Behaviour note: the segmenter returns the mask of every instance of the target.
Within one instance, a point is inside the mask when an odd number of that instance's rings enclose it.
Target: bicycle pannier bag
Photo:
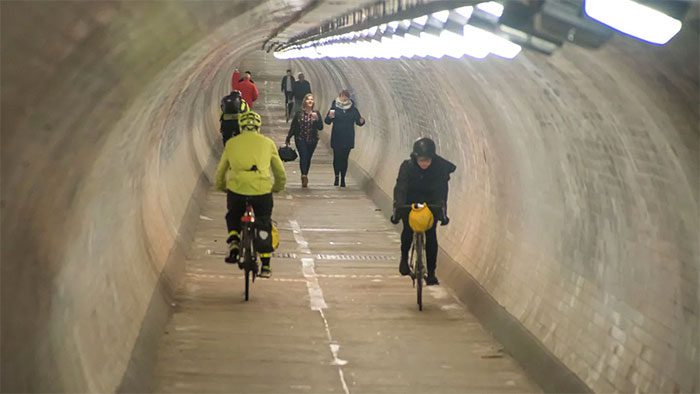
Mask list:
[[[271,253],[273,250],[273,244],[271,224],[268,220],[268,222],[259,221],[255,223],[256,225],[254,244],[255,248],[258,253]]]
[[[424,204],[419,208],[415,203],[410,210],[409,217],[409,225],[411,229],[415,232],[425,232],[430,229],[433,225],[434,219],[433,215],[428,206]]]

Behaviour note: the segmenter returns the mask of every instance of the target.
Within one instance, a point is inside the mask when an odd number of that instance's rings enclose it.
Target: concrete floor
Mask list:
[[[444,285],[427,288],[422,312],[418,312],[411,280],[398,276],[399,227],[391,224],[351,177],[345,190],[333,186],[332,159],[328,148],[321,142],[313,158],[309,189],[301,189],[297,161],[285,165],[288,177],[287,191],[275,196],[274,217],[280,230],[281,244],[272,263],[272,279],[258,279],[252,287],[251,301],[243,301],[243,272],[222,261],[226,252],[225,194],[211,190],[198,223],[195,240],[186,264],[186,280],[176,296],[175,311],[161,339],[154,379],[157,392],[416,392],[540,392],[538,388]],[[263,132],[281,145],[287,132],[277,80],[256,79],[263,93],[255,108],[263,115]]]

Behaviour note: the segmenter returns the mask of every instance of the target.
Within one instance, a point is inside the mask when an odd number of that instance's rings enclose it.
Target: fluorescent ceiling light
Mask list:
[[[665,44],[680,31],[682,24],[679,20],[673,18],[659,11],[630,0],[585,0],[585,13],[592,18],[621,32],[654,44]]]
[[[418,24],[419,25],[424,26],[426,23],[429,17],[428,15],[422,15],[424,16],[417,17],[411,20],[414,22]]]
[[[470,18],[473,12],[473,7],[471,6],[463,6],[465,7],[460,7],[454,10],[455,12],[464,17],[468,19]]]
[[[470,25],[465,25],[463,32],[464,37],[475,43],[479,43],[483,49],[500,57],[511,59],[515,57],[521,50],[520,46],[490,32]]]
[[[423,32],[419,27],[415,33],[403,35],[393,34],[384,36],[380,33],[390,27],[408,27],[412,24],[422,26],[431,18],[441,21],[447,21],[451,11],[445,10],[411,19],[390,22],[356,32],[316,39],[302,44],[289,47],[273,54],[277,59],[285,59],[306,58],[311,59],[330,58],[385,59],[402,57],[407,58],[428,56],[438,58],[445,56],[460,58],[465,55],[479,59],[484,58],[490,53],[512,60],[521,50],[520,46],[488,31],[469,25],[461,26],[457,33],[445,29],[438,34]],[[470,16],[474,10],[470,5],[453,10],[460,15],[466,17]],[[480,5],[493,3],[499,6],[500,4],[493,2]]]
[[[445,23],[448,19],[450,10],[443,10],[443,11],[439,11],[432,14],[432,18],[433,17],[443,23]]]
[[[493,1],[489,2],[480,3],[475,7],[478,9],[485,12],[495,16],[499,18],[503,15],[504,6],[500,3]]]

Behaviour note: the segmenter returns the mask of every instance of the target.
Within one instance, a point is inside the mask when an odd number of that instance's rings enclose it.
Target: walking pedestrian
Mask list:
[[[281,81],[281,90],[285,95],[285,111],[286,121],[288,122],[293,112],[292,113],[294,102],[294,93],[293,91],[295,79],[292,74],[292,70],[287,68],[286,74]]]
[[[314,109],[314,96],[310,93],[305,95],[303,102],[303,108],[294,115],[286,140],[286,145],[289,145],[291,138],[294,137],[296,148],[299,153],[302,188],[308,187],[308,174],[310,167],[312,157],[318,142],[318,131],[323,130],[323,123],[320,112]]]
[[[332,124],[331,139],[331,147],[333,150],[333,164],[335,177],[334,182],[334,186],[346,187],[345,179],[348,167],[348,163],[350,151],[354,148],[355,136],[355,125],[362,126],[365,124],[365,120],[351,99],[348,90],[342,90],[337,98],[333,101],[325,119],[325,124]]]
[[[293,93],[295,101],[293,112],[299,112],[302,108],[302,103],[306,95],[311,93],[311,87],[309,82],[305,78],[304,73],[299,73],[297,79],[293,85]]]
[[[252,81],[250,72],[246,72],[241,79],[239,70],[235,69],[232,76],[231,85],[231,90],[237,90],[241,92],[241,96],[252,110],[255,101],[259,97],[259,92],[256,85]]]

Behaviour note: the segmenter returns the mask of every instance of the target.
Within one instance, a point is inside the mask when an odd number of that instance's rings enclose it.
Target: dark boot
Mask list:
[[[238,263],[239,251],[239,247],[240,239],[236,231],[231,231],[226,241],[229,247],[229,255],[224,259],[226,263],[233,264]]]
[[[408,256],[404,256],[402,255],[400,260],[399,271],[402,276],[406,276],[410,274],[410,270],[408,262]]]
[[[346,187],[345,177],[342,177],[341,180],[340,187]]]
[[[339,176],[337,175],[335,177],[334,184],[332,185],[337,186],[339,185]]]
[[[432,272],[428,272],[428,274],[426,278],[426,285],[429,286],[435,285],[439,285],[439,282],[437,277],[436,276],[434,271]]]
[[[269,278],[271,277],[270,258],[268,257],[261,257],[262,266],[261,269],[259,276],[262,278]]]

